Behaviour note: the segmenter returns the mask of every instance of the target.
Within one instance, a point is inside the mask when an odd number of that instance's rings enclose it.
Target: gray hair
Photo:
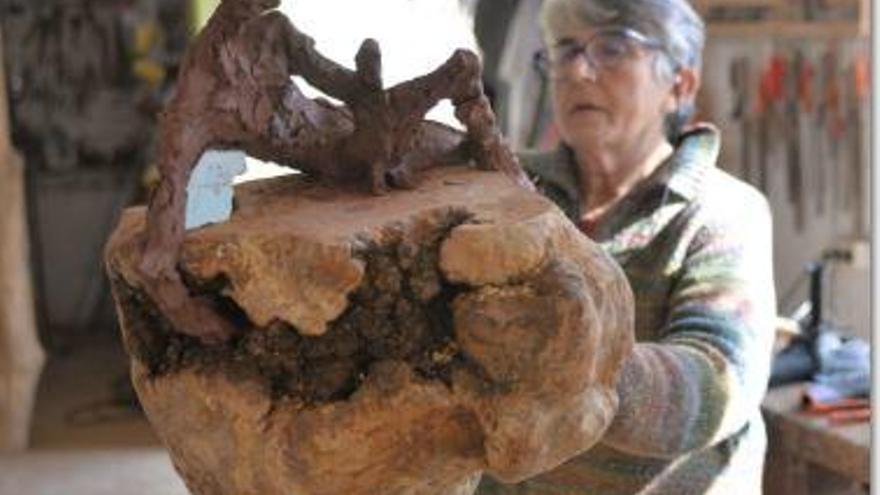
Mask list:
[[[705,41],[705,24],[687,0],[544,0],[540,21],[545,40],[550,41],[559,33],[567,30],[588,27],[618,27],[632,29],[660,43],[663,56],[657,57],[655,69],[658,76],[670,81],[679,68],[690,68],[698,72],[702,65],[702,54]],[[667,137],[674,141],[695,110],[693,104],[686,104],[666,117]]]

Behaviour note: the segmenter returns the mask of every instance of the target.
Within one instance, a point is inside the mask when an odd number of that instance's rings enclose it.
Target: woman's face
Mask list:
[[[576,149],[596,149],[606,151],[625,150],[664,138],[664,117],[679,105],[675,82],[658,74],[655,69],[655,58],[662,55],[652,42],[631,31],[584,29],[565,32],[554,40],[548,51],[552,86],[554,116],[563,140]],[[591,55],[585,54],[587,45]]]

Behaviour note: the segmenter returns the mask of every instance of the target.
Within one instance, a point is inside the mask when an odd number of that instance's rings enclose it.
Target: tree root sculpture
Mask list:
[[[616,379],[633,343],[633,299],[623,272],[601,248],[583,235],[550,200],[533,192],[514,156],[502,141],[480,83],[480,66],[474,54],[459,50],[432,73],[386,89],[381,79],[381,52],[373,40],[363,42],[351,71],[321,56],[311,40],[275,10],[277,0],[224,0],[186,55],[176,94],[161,118],[160,182],[147,208],[126,210],[106,247],[106,263],[136,390],[147,416],[193,495],[472,495],[483,472],[511,483],[545,472],[597,443],[617,411]],[[235,191],[236,206],[228,221],[184,231],[187,183],[198,158],[208,148],[231,148],[301,170],[304,174],[238,185]],[[466,132],[424,120],[424,113],[440,99],[451,99]],[[290,78],[296,74],[344,105],[306,98]]]
[[[426,170],[419,188],[378,197],[321,185],[301,177],[284,177],[238,186],[237,207],[229,221],[187,233],[179,267],[189,291],[215,303],[239,331],[228,341],[214,346],[180,333],[140,284],[138,238],[145,228],[144,209],[127,210],[107,247],[107,262],[126,347],[132,358],[132,379],[147,415],[193,495],[471,495],[482,472],[512,483],[551,469],[597,442],[617,412],[616,376],[632,345],[632,296],[622,272],[601,248],[584,237],[548,199],[510,183],[504,176],[461,165]]]

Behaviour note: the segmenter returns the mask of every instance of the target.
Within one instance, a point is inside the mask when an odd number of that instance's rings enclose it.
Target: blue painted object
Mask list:
[[[189,230],[209,224],[227,221],[231,217],[233,198],[233,179],[246,171],[245,153],[235,150],[207,150],[202,155],[192,173],[187,189],[187,200],[185,220],[185,229]]]

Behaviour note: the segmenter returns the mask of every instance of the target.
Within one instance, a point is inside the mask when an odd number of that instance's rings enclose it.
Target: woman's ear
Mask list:
[[[672,94],[676,104],[676,109],[686,104],[695,102],[696,96],[701,84],[701,77],[699,72],[695,68],[680,68],[676,74],[672,89]]]

